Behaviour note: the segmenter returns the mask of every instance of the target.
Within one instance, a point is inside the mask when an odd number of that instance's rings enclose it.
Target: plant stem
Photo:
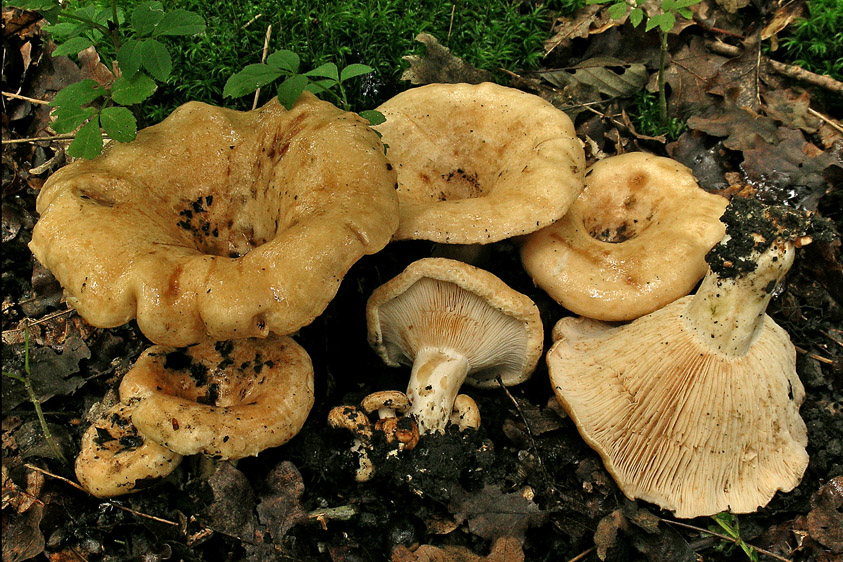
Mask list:
[[[660,38],[661,42],[658,77],[659,99],[659,115],[662,127],[666,127],[668,123],[667,105],[665,87],[665,60],[668,49],[667,32],[660,30]]]

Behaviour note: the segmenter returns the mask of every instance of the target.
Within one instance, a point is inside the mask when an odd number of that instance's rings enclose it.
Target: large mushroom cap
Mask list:
[[[305,350],[289,337],[271,336],[265,339],[247,339],[228,342],[205,342],[186,348],[154,346],[144,352],[120,383],[120,401],[136,404],[131,420],[143,435],[183,455],[202,454],[223,459],[234,459],[257,454],[262,450],[284,444],[299,432],[314,402],[312,363]]]
[[[403,272],[374,291],[367,304],[367,319],[370,344],[388,365],[413,364],[407,395],[411,403],[409,413],[418,417],[422,431],[443,429],[451,414],[459,387],[464,381],[474,386],[485,388],[495,386],[497,376],[506,385],[521,383],[530,376],[542,352],[543,330],[538,308],[528,297],[512,289],[491,273],[458,261],[442,258],[426,258],[412,263]]]
[[[158,344],[180,346],[210,338],[219,340],[292,333],[318,316],[333,298],[345,273],[361,256],[379,251],[388,243],[397,225],[396,175],[386,160],[382,144],[365,120],[305,93],[289,112],[275,100],[254,111],[240,112],[194,102],[183,105],[161,123],[140,131],[134,142],[114,145],[95,160],[75,162],[51,176],[39,195],[36,207],[41,216],[33,232],[31,250],[64,286],[68,301],[88,322],[99,327],[114,327],[136,317],[143,334]]]
[[[672,159],[636,152],[606,158],[595,163],[586,173],[585,188],[566,215],[554,224],[526,237],[520,253],[524,266],[535,282],[565,308],[583,316],[608,321],[630,320],[651,312],[688,293],[706,272],[705,254],[722,238],[725,230],[719,219],[728,203],[725,198],[704,191],[698,185],[689,169]]]
[[[583,188],[584,151],[566,114],[538,96],[490,83],[477,84],[433,84],[408,90],[387,101],[378,108],[386,117],[386,121],[376,127],[389,147],[389,159],[397,168],[401,219],[395,239],[423,239],[452,244],[484,244],[531,232],[560,219]]]

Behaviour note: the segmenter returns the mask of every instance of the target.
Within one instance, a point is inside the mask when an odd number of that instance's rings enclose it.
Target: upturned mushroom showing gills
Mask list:
[[[421,239],[450,244],[485,244],[532,232],[559,219],[582,190],[585,165],[583,148],[567,115],[542,98],[519,90],[490,83],[476,84],[430,84],[402,92],[376,108],[386,116],[386,121],[376,127],[389,147],[389,159],[397,170],[400,223],[394,239]]]
[[[766,504],[778,490],[789,491],[798,484],[808,463],[806,427],[797,411],[806,394],[795,370],[795,350],[786,332],[764,313],[773,291],[790,267],[794,257],[793,244],[776,228],[738,232],[767,212],[736,198],[723,217],[729,226],[723,241],[708,254],[710,268],[696,294],[685,297],[618,328],[592,319],[567,317],[554,326],[554,343],[546,356],[554,391],[587,443],[596,450],[625,495],[654,503],[684,519],[726,511],[749,513]]]
[[[87,321],[97,327],[116,327],[136,317],[141,331],[155,343],[179,347],[210,339],[222,340],[290,333],[311,322],[333,299],[346,272],[362,256],[380,251],[388,242],[397,226],[396,174],[385,158],[383,145],[365,120],[305,92],[288,112],[274,99],[258,110],[241,112],[189,101],[162,122],[139,132],[133,143],[114,143],[97,159],[73,162],[50,177],[36,199],[40,216],[29,245],[36,258],[52,272],[64,288],[67,301]]]
[[[120,383],[120,401],[134,405],[132,422],[144,436],[182,455],[202,454],[219,459],[235,459],[256,455],[262,450],[284,444],[300,431],[314,402],[313,371],[310,359],[305,350],[289,337],[270,336],[265,339],[247,339],[224,342],[207,341],[185,348],[154,346],[144,352]]]
[[[563,306],[576,314],[607,321],[631,320],[653,311],[690,292],[706,272],[705,254],[723,237],[724,228],[719,219],[728,203],[724,197],[709,193],[700,188],[690,170],[674,160],[639,152],[603,158],[587,170],[584,189],[567,214],[556,223],[526,237],[521,249],[522,263],[536,284]]]
[[[416,419],[421,433],[444,431],[452,414],[456,397],[463,382],[483,389],[495,386],[498,377],[504,385],[518,384],[529,378],[542,352],[542,324],[537,307],[528,297],[512,289],[491,273],[458,261],[442,258],[426,258],[412,263],[400,274],[374,291],[367,303],[367,319],[370,345],[388,365],[413,364],[407,394],[410,404],[407,414]]]

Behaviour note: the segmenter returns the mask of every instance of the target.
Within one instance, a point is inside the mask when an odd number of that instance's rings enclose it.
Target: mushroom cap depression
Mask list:
[[[258,454],[262,450],[284,444],[299,432],[314,402],[313,371],[310,359],[305,350],[289,337],[270,336],[265,339],[248,339],[219,342],[206,341],[186,348],[154,346],[144,352],[120,383],[120,399],[125,403],[137,403],[131,420],[143,435],[183,455],[202,454],[221,459],[235,459]]]
[[[182,460],[182,456],[143,436],[132,423],[131,417],[135,409],[134,405],[117,404],[102,414],[85,432],[82,439],[80,452],[75,463],[75,471],[80,484],[93,495],[100,498],[111,497],[141,490],[141,485],[166,476],[172,472]]]
[[[505,385],[519,384],[530,377],[542,353],[543,337],[542,323],[537,307],[528,297],[512,289],[493,274],[462,262],[443,258],[425,258],[412,263],[403,272],[374,291],[367,302],[367,320],[370,344],[388,366],[412,364],[419,350],[425,346],[451,350],[466,356],[469,366],[466,382],[474,387],[489,388],[497,386],[495,379],[500,376]]]
[[[585,165],[583,148],[567,115],[542,98],[519,90],[490,83],[476,84],[431,84],[404,91],[378,107],[387,120],[376,127],[389,147],[388,156],[398,173],[398,194],[400,202],[400,223],[394,239],[422,239],[451,244],[485,244],[534,231],[559,219],[582,190]]]
[[[700,188],[688,168],[671,159],[638,152],[603,158],[586,171],[585,188],[566,215],[554,224],[526,237],[521,250],[523,265],[536,284],[568,310],[587,317],[609,321],[630,320],[651,312],[689,293],[706,272],[705,254],[724,236],[725,228],[719,220],[728,202],[724,197],[709,193]]]
[[[70,164],[49,178],[37,199],[39,218],[29,248],[63,285],[68,303],[96,327],[116,327],[136,317],[139,327],[150,340],[163,345],[184,346],[210,338],[220,340],[291,333],[318,317],[335,295],[343,276],[361,256],[377,252],[387,244],[398,224],[395,172],[385,158],[383,145],[365,120],[305,93],[288,112],[274,99],[258,110],[241,112],[190,101],[161,123],[140,131],[133,143],[114,143],[98,158]]]

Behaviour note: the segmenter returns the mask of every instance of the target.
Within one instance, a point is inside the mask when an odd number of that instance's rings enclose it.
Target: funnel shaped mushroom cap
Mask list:
[[[397,169],[400,206],[400,223],[394,239],[422,239],[454,244],[485,244],[534,231],[559,219],[583,188],[584,151],[566,114],[538,96],[490,83],[477,84],[433,84],[408,90],[387,101],[378,108],[386,117],[386,121],[376,127],[389,147],[389,159]]]
[[[154,346],[143,353],[134,366],[124,377],[119,389],[122,402],[136,403],[132,421],[143,435],[183,455],[200,453],[220,459],[235,459],[258,454],[262,450],[284,444],[299,432],[314,402],[313,371],[310,359],[305,350],[289,337],[270,336],[265,339],[247,339],[228,342],[205,342],[186,348]]]
[[[697,295],[684,297],[627,325],[614,327],[592,319],[565,317],[554,327],[554,344],[546,355],[551,381],[557,397],[588,444],[598,452],[622,491],[631,499],[640,498],[674,511],[677,517],[690,518],[726,511],[749,513],[766,504],[778,490],[789,491],[798,484],[808,463],[806,427],[797,411],[806,394],[795,370],[795,350],[786,332],[763,312],[780,271],[773,272],[772,286],[761,279],[749,279],[744,288],[750,290],[733,301],[744,310],[736,310],[720,300],[721,294],[736,289],[709,273]],[[790,252],[765,265],[786,270],[794,258]]]
[[[607,321],[630,320],[651,312],[688,293],[706,272],[705,254],[724,236],[725,228],[719,219],[727,205],[727,199],[700,189],[690,170],[672,159],[636,152],[606,158],[595,163],[586,173],[586,186],[567,214],[554,224],[527,237],[520,252],[524,266],[535,282],[559,303],[576,314]]]
[[[383,152],[383,146],[365,120],[305,93],[289,112],[275,100],[255,111],[241,112],[194,102],[184,104],[160,124],[142,130],[131,144],[114,143],[100,158],[72,163],[52,176],[39,195],[36,207],[41,216],[33,232],[31,250],[64,286],[68,302],[90,323],[99,327],[116,327],[135,317],[147,338],[162,345],[185,346],[209,337],[219,340],[292,333],[318,316],[333,298],[345,273],[363,255],[375,253],[387,244],[397,226],[396,177]]]

